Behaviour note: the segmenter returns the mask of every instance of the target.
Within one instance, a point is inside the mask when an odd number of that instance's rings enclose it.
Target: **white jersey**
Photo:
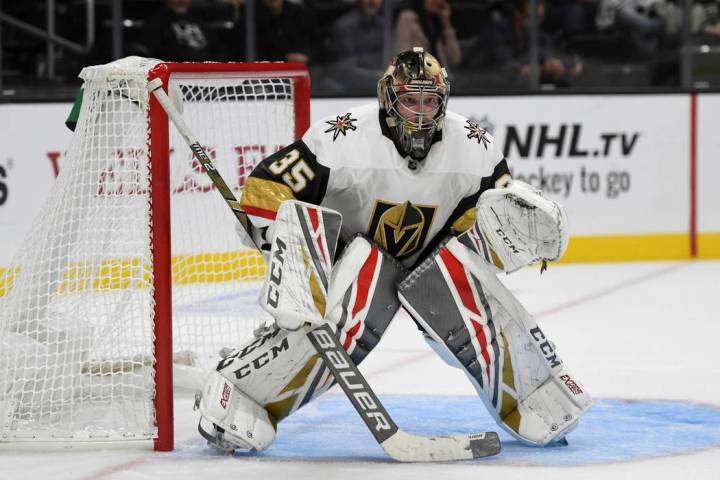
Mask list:
[[[356,233],[364,233],[407,266],[412,265],[434,237],[450,227],[474,207],[480,192],[510,178],[501,150],[489,133],[460,115],[448,112],[445,118],[441,138],[433,144],[427,156],[414,170],[409,167],[409,158],[401,156],[387,132],[383,132],[379,108],[375,103],[315,122],[301,140],[263,161],[246,185],[242,203],[255,225],[262,225],[273,217],[267,213],[278,210],[268,199],[281,200],[286,195],[337,210],[343,215],[342,239],[346,240]]]

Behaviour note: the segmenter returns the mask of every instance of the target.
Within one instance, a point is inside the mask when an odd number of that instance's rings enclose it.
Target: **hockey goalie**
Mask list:
[[[356,364],[372,352],[400,308],[408,312],[431,347],[449,364],[464,371],[487,409],[501,428],[527,445],[542,446],[562,441],[593,403],[584,388],[561,359],[554,344],[496,275],[560,258],[568,244],[567,221],[562,207],[525,183],[512,180],[506,159],[491,135],[471,121],[446,110],[450,88],[447,73],[435,58],[417,47],[394,57],[378,83],[378,104],[367,105],[315,123],[303,138],[261,161],[247,180],[240,203],[251,221],[250,231],[240,230],[247,243],[257,246],[264,253],[269,269],[259,303],[276,318],[247,343],[225,352],[204,386],[198,401],[201,434],[214,446],[223,450],[266,450],[274,440],[277,423],[327,390],[334,380],[305,334],[306,325],[327,322]],[[302,286],[292,278],[304,278]]]

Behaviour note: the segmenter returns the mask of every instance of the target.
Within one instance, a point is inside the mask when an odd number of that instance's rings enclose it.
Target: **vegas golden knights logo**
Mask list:
[[[435,215],[436,207],[432,206],[417,205],[407,202],[400,204],[377,200],[373,212],[368,232],[369,236],[389,253],[400,260],[407,258],[420,251],[424,245]]]

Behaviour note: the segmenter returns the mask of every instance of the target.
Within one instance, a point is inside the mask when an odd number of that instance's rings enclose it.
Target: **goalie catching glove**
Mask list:
[[[567,215],[561,205],[554,201],[544,198],[539,190],[521,181],[513,180],[507,187],[500,189],[491,189],[484,192],[480,197],[477,207],[477,223],[506,273],[510,273],[540,261],[556,261],[561,257],[568,245]]]

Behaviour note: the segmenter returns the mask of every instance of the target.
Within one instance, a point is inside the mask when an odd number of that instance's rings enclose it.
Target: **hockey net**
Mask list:
[[[146,91],[147,78],[161,76],[172,98],[182,105],[184,118],[206,149],[229,186],[238,194],[256,161],[298,138],[309,123],[309,79],[305,67],[289,64],[170,64],[133,57],[83,70],[84,94],[78,124],[51,194],[19,252],[0,279],[0,441],[156,439],[156,449],[172,449],[172,356],[176,369],[192,385],[217,361],[217,351],[224,346],[238,346],[266,316],[254,305],[258,286],[265,272],[261,256],[242,246],[234,230],[234,217],[181,138]]]

